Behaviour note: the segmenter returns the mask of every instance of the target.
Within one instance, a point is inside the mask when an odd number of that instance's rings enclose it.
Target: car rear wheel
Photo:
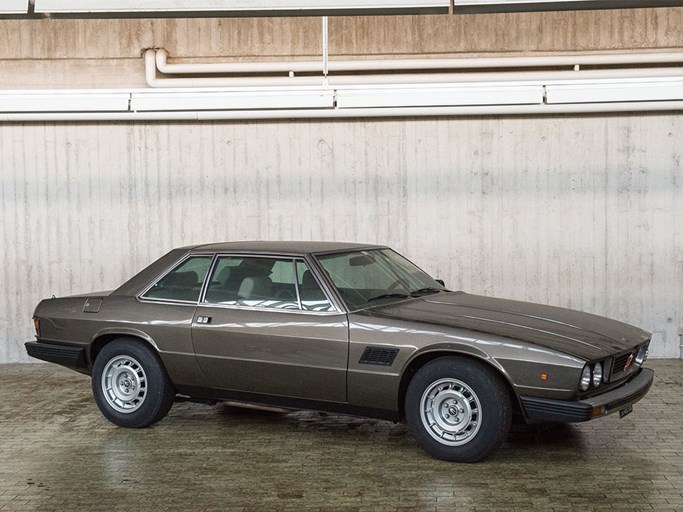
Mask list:
[[[174,402],[175,393],[166,373],[156,353],[139,341],[128,338],[119,338],[107,344],[96,357],[93,367],[92,386],[94,397],[101,412],[111,422],[120,426],[134,428],[144,427],[154,424],[166,415]]]
[[[410,430],[420,446],[433,457],[442,460],[464,462],[476,462],[486,457],[504,440],[510,429],[512,413],[509,395],[500,377],[494,370],[475,360],[455,357],[444,357],[433,360],[419,369],[408,386],[405,403],[406,419]]]

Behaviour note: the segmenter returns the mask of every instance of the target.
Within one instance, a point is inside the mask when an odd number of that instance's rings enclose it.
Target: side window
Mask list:
[[[225,256],[218,259],[205,296],[205,303],[215,304],[236,305],[282,309],[299,309],[296,291],[294,263],[292,259],[281,258],[245,257],[237,257]]]
[[[203,257],[192,257],[186,260],[162,278],[151,288],[143,295],[143,298],[196,302],[199,297],[200,291],[210,265],[212,258],[207,256]]]
[[[299,291],[302,309],[308,311],[318,311],[320,312],[333,311],[333,308],[306,263],[302,261],[297,261],[297,272]]]

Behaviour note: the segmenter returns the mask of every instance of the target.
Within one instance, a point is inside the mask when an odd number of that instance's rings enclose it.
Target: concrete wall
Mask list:
[[[0,124],[0,291],[0,362],[26,360],[21,343],[31,337],[31,312],[40,298],[112,288],[170,248],[183,244],[247,238],[344,240],[389,243],[458,289],[578,308],[628,321],[654,331],[653,356],[674,357],[678,355],[678,331],[683,325],[683,223],[681,163],[681,116],[675,115],[524,118],[351,120],[333,122]],[[0,21],[0,89],[145,87],[142,49],[165,46],[172,56],[196,61],[319,58],[320,18]],[[456,55],[530,55],[552,53],[683,49],[683,8],[453,16],[345,17],[329,19],[332,58],[422,57]]]
[[[680,137],[683,121],[678,115],[456,119],[414,119],[312,122],[101,124],[17,124],[0,126],[0,291],[0,361],[26,361],[21,342],[32,338],[31,311],[40,298],[113,288],[173,246],[211,241],[245,239],[313,239],[388,243],[456,289],[576,308],[624,320],[654,331],[652,355],[672,358],[678,354],[678,328],[683,326],[683,187]]]
[[[142,50],[152,47],[165,47],[172,57],[201,61],[304,59],[321,58],[321,23],[320,18],[257,18],[215,19],[60,20],[0,21],[0,89],[29,88],[145,87]],[[501,54],[528,55],[552,53],[634,51],[683,48],[683,8],[499,14],[450,16],[340,17],[330,18],[329,34],[331,58],[383,58]]]

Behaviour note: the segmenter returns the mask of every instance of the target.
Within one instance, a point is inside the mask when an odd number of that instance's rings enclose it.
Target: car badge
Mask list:
[[[634,357],[633,353],[631,353],[626,361],[624,368],[624,371],[628,369],[631,365],[633,361]]]

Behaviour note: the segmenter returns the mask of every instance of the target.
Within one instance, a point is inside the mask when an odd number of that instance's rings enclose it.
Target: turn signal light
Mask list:
[[[40,336],[40,322],[38,318],[34,318],[33,320],[34,322],[35,334],[38,339]]]
[[[605,409],[603,406],[597,406],[592,408],[591,417],[595,418],[596,417],[600,416],[604,413]]]

